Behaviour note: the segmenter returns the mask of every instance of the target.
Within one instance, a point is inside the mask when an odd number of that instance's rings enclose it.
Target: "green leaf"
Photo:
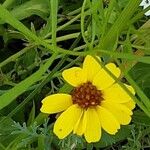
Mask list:
[[[45,136],[44,135],[40,135],[38,138],[38,150],[40,150],[45,149],[46,145],[45,147]]]
[[[57,50],[56,47],[56,37],[57,23],[57,16],[58,4],[58,0],[53,1],[51,0],[51,18],[52,22],[51,20],[52,25],[51,23],[52,29],[52,40],[53,50]]]
[[[130,0],[125,0],[121,1],[118,1],[118,4],[120,8],[124,8],[127,4],[129,1]]]
[[[101,148],[113,145],[114,144],[117,142],[124,140],[128,137],[129,137],[129,136],[131,132],[131,127],[129,126],[122,126],[120,130],[119,130],[117,134],[113,135],[111,135],[103,131],[102,130],[102,134],[103,132],[101,140],[93,145],[96,147],[97,148]]]
[[[22,56],[21,61],[21,65],[26,68],[27,67],[33,64],[35,60],[36,57],[36,53],[35,49],[30,49],[30,51],[28,51]]]
[[[137,110],[136,112],[135,110],[132,121],[135,123],[146,126],[150,126],[150,119],[144,112]]]
[[[28,126],[34,121],[35,117],[35,103],[33,101],[33,106],[29,115],[29,117],[27,123]]]
[[[0,143],[1,143],[6,146],[10,143],[11,143],[11,142],[16,136],[11,134],[14,129],[16,129],[11,125],[14,125],[14,123],[12,119],[8,117],[1,117],[0,120],[1,121],[0,126]]]
[[[147,87],[150,87],[150,64],[138,63],[131,69],[130,73],[134,80],[144,89]]]
[[[28,1],[24,3],[13,8],[10,12],[13,16],[19,20],[21,20],[31,16],[31,15],[35,15],[39,16],[44,19],[47,17],[49,11],[47,10],[49,10],[48,5],[48,0],[30,0],[32,1]],[[1,24],[1,20],[0,22]],[[4,23],[3,21],[2,23]]]
[[[113,47],[115,42],[116,41],[112,39],[116,39],[117,35],[120,35],[121,31],[126,27],[129,26],[128,22],[139,6],[139,5],[141,1],[139,0],[132,0],[131,2],[130,0],[124,9],[121,13],[118,18],[107,33],[106,34],[101,40],[99,47],[100,49],[104,49],[111,50]]]
[[[150,98],[150,92],[149,94],[150,86],[150,64],[138,63],[131,69],[130,74],[132,77],[136,82],[142,89],[146,95]]]

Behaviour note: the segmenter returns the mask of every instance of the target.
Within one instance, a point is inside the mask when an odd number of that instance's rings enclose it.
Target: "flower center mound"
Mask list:
[[[88,108],[88,107],[100,105],[100,104],[103,99],[101,91],[96,88],[97,87],[91,84],[93,83],[89,82],[86,82],[88,83],[84,83],[78,87],[77,87],[73,90],[71,96],[72,94],[72,100],[74,104],[78,104],[80,107],[84,108]]]

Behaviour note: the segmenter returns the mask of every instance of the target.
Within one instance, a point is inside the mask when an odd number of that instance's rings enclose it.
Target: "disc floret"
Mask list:
[[[88,108],[88,107],[100,105],[100,102],[103,100],[101,91],[96,88],[97,87],[91,84],[93,83],[89,82],[86,82],[88,83],[83,83],[83,84],[79,86],[74,89],[71,95],[72,95],[72,99],[74,104],[78,104],[80,107],[84,108]]]

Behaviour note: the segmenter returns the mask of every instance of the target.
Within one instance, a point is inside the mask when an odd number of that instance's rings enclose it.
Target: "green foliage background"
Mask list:
[[[0,0],[0,92],[0,150],[27,150],[34,149],[41,150],[62,149],[66,150],[73,149],[85,149],[89,150],[96,149],[104,149],[109,150],[113,149],[126,150],[138,150],[146,148],[150,148],[150,92],[150,22],[149,17],[144,16],[144,13],[150,9],[150,6],[144,10],[139,5],[142,0],[110,0],[84,0],[80,1],[76,0]],[[67,92],[71,91],[71,87],[62,80],[61,73],[64,69],[74,66],[81,66],[84,57],[88,54],[102,56],[104,64],[111,61],[116,63],[122,70],[122,80],[132,85],[136,91],[136,97],[132,96],[130,92],[122,85],[125,90],[131,95],[137,104],[133,117],[132,123],[127,126],[122,126],[121,130],[116,135],[111,136],[103,131],[102,139],[98,143],[87,144],[83,138],[71,134],[67,138],[60,140],[53,134],[52,130],[55,116],[50,116],[49,120],[47,115],[40,113],[41,101],[46,95],[59,92]]]

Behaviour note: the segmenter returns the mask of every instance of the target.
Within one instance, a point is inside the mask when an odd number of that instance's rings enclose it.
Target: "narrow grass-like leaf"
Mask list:
[[[100,49],[104,49],[111,50],[111,49],[113,46],[115,42],[115,41],[112,40],[117,38],[115,37],[120,34],[120,33],[123,29],[124,27],[128,25],[129,24],[127,24],[129,20],[135,12],[139,6],[139,5],[141,1],[139,0],[133,0],[129,1],[129,2],[127,6],[126,6],[118,18],[108,32],[101,40],[99,46]]]
[[[6,149],[2,143],[0,143],[0,149],[2,150],[6,150]]]
[[[3,4],[3,7],[8,8],[13,4],[15,3],[15,0],[5,0]]]
[[[70,55],[79,56],[85,56],[89,54],[97,54],[101,56],[103,54],[116,58],[120,58],[128,60],[134,60],[136,61],[145,63],[150,64],[150,56],[142,56],[144,57],[140,56],[137,56],[132,54],[126,53],[115,52],[104,50],[96,49],[83,52],[75,52],[66,50],[59,48],[58,47],[58,51],[61,53]]]
[[[137,95],[141,98],[141,100],[145,105],[145,106],[149,112],[149,113],[150,114],[150,100],[149,99],[140,88],[136,83],[131,77],[129,74],[125,73],[125,76],[129,83],[133,86],[136,91]],[[150,115],[149,114],[149,117],[150,117]]]
[[[51,16],[52,30],[52,41],[53,51],[54,51],[58,50],[56,48],[56,37],[57,23],[57,14],[58,4],[58,0],[53,0],[49,1],[51,2]]]
[[[134,112],[133,118],[133,122],[138,123],[136,124],[140,124],[146,126],[150,126],[150,118],[143,112],[138,110]]]
[[[35,104],[33,100],[33,105],[31,110],[29,116],[27,123],[28,126],[32,123],[35,118]]]
[[[27,47],[26,47],[15,54],[7,58],[7,59],[0,63],[0,68],[1,68],[10,62],[15,61],[18,57],[22,55],[35,46],[29,46]]]
[[[134,88],[136,93],[139,97],[138,98],[134,97],[131,95],[131,96],[138,105],[145,113],[146,115],[150,117],[150,103],[149,99],[140,88],[136,83],[131,77],[127,71],[123,69],[119,61],[117,61],[118,65],[119,65],[124,76],[130,84]],[[130,92],[123,86],[122,86],[127,92],[130,96]]]
[[[85,10],[87,6],[88,3],[89,5],[90,1],[88,0],[84,0],[81,11],[81,30],[82,36],[84,40],[84,41],[87,45],[88,46],[90,44],[86,37],[85,32],[85,19],[86,15]]]
[[[53,54],[49,59],[44,65],[40,67],[40,69],[29,77],[17,84],[16,86],[9,90],[1,96],[0,97],[0,110],[5,107],[9,104],[16,98],[21,94],[25,92],[27,88],[28,88],[33,84],[39,80],[39,79],[45,72],[55,59],[57,55],[58,54]]]
[[[42,0],[44,1],[38,0],[31,0],[33,1],[28,1],[24,3],[13,8],[10,12],[13,16],[19,20],[20,20],[24,19],[33,15],[36,15],[42,17],[44,20],[48,14],[48,9],[49,9],[48,7],[47,0]]]
[[[46,145],[45,144],[45,136],[43,135],[39,135],[38,138],[38,149],[36,150],[40,150],[45,149]],[[50,148],[49,147],[49,149],[50,149]]]
[[[108,7],[106,14],[106,17],[104,17],[103,21],[104,19],[103,23],[104,21],[102,31],[102,38],[106,33],[106,31],[107,25],[109,21],[110,17],[113,12],[112,13],[114,6],[114,5],[116,1],[117,0],[111,0]]]

